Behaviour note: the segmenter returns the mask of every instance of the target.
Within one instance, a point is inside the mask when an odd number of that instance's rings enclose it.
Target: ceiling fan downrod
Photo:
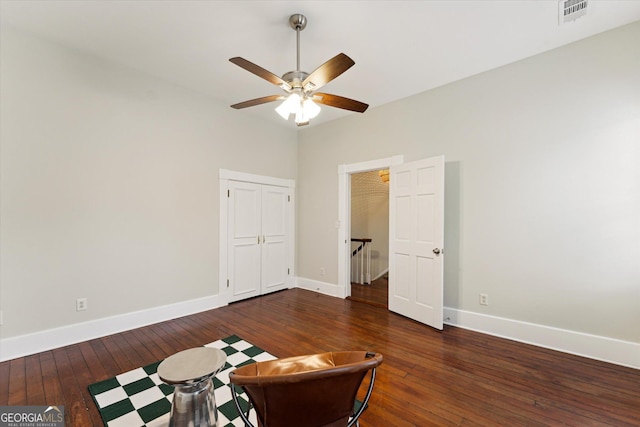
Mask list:
[[[289,21],[290,25],[296,32],[296,43],[297,47],[296,54],[296,71],[300,71],[300,32],[306,28],[307,23],[307,19],[304,15],[300,14],[295,14],[290,16]]]
[[[297,47],[296,52],[296,70],[285,73],[281,78],[290,85],[294,92],[302,92],[302,82],[308,77],[308,73],[300,70],[300,32],[306,28],[307,22],[307,18],[301,14],[295,14],[290,16],[289,21],[290,27],[296,31],[296,43]]]

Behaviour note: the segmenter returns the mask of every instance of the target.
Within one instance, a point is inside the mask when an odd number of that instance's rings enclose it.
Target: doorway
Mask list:
[[[388,308],[392,311],[438,329],[443,330],[443,294],[444,188],[444,156],[440,156],[404,163],[402,155],[389,158],[348,165],[339,165],[338,218],[336,225],[338,232],[338,283],[337,296],[351,297],[350,268],[349,263],[351,256],[351,181],[352,174],[390,168],[389,213],[389,284]]]
[[[387,308],[388,304],[389,241],[389,169],[384,169],[351,174],[350,224],[351,228],[350,278],[351,294],[349,299]]]
[[[338,292],[337,296],[344,298],[351,296],[351,270],[350,265],[352,253],[351,246],[351,184],[353,175],[356,174],[387,169],[393,166],[402,164],[404,160],[403,155],[398,155],[392,157],[352,164],[339,165],[338,169],[339,187],[339,191],[338,210],[339,218],[336,224],[338,231]]]

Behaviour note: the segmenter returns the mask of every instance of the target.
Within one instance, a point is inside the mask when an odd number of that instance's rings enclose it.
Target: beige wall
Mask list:
[[[217,294],[218,290],[218,168],[297,180],[297,270],[300,277],[337,284],[337,166],[403,154],[407,161],[444,154],[446,158],[445,306],[640,343],[640,223],[640,53],[636,41],[640,39],[640,24],[635,24],[556,50],[381,107],[299,132],[260,121],[246,127],[246,117],[211,99],[124,68],[2,28],[0,66],[0,304],[4,316],[0,339]],[[75,312],[75,298],[88,297],[90,310]],[[491,306],[478,306],[479,292],[489,293]]]
[[[445,154],[445,303],[448,307],[640,343],[640,234],[640,22],[583,41],[393,103],[300,132],[298,166],[298,276],[337,284],[337,166],[403,154],[406,161]],[[490,306],[479,306],[478,293],[489,293]],[[327,271],[323,278],[318,275],[320,265]]]
[[[218,243],[219,209],[218,172],[219,168],[290,179],[296,178],[297,147],[295,130],[256,121],[247,127],[247,117],[227,106],[163,81],[3,28],[1,40],[1,240],[0,307],[4,313],[3,338],[218,294]],[[75,299],[88,298],[89,311],[75,312]]]

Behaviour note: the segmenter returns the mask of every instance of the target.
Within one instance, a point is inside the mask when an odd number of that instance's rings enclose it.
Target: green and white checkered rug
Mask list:
[[[163,383],[157,375],[157,368],[161,361],[121,374],[113,378],[90,385],[89,390],[107,427],[132,427],[147,426],[151,427],[168,426],[174,387]],[[218,409],[219,425],[225,427],[235,426],[240,427],[245,426],[238,414],[232,398],[229,384],[228,373],[239,366],[255,362],[276,359],[272,355],[234,335],[211,343],[205,346],[222,349],[227,355],[227,362],[221,371],[214,377],[215,397]],[[251,411],[250,421],[256,426],[255,411]],[[246,398],[241,400],[246,406]]]

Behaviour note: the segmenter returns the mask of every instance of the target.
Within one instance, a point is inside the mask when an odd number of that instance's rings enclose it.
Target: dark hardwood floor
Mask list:
[[[370,406],[361,419],[361,426],[504,425],[513,426],[640,426],[640,371],[518,343],[454,327],[447,327],[440,332],[392,313],[383,308],[350,300],[343,300],[299,289],[292,289],[237,303],[221,308],[66,347],[0,363],[0,405],[65,405],[66,426],[102,426],[101,419],[86,387],[90,384],[153,362],[184,349],[205,344],[232,334],[236,334],[279,357],[347,349],[363,349],[383,353],[385,360],[380,368]]]
[[[385,308],[388,308],[388,276],[384,275],[368,284],[351,283],[351,295],[349,299],[374,305]]]

